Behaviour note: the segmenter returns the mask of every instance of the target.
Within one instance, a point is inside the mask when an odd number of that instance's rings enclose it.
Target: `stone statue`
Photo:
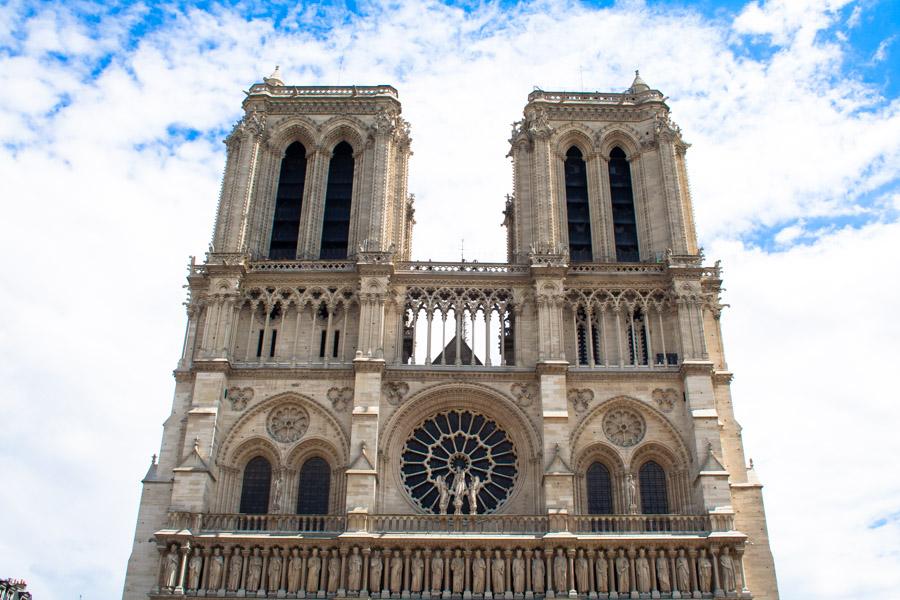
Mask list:
[[[645,555],[645,551],[642,547],[635,562],[637,588],[640,593],[649,593],[651,588],[651,581],[649,561]]]
[[[532,579],[532,587],[535,594],[543,594],[545,591],[545,583],[546,579],[544,561],[540,551],[538,548],[534,553],[531,563]]]
[[[438,491],[439,499],[439,514],[446,515],[449,506],[450,498],[450,493],[444,475],[439,475],[435,480],[435,484]]]
[[[636,500],[637,502],[637,492],[635,479],[632,473],[627,474],[626,487],[627,496],[626,501],[629,507],[629,514],[638,514]]]
[[[556,554],[553,560],[553,578],[557,594],[563,594],[568,592],[567,573],[567,559],[563,552],[562,548],[556,548]]]
[[[288,587],[287,591],[291,593],[296,593],[300,587],[302,571],[302,559],[299,555],[299,549],[295,547],[292,549],[291,556],[288,563]]]
[[[360,591],[361,583],[362,566],[363,562],[358,547],[353,547],[350,555],[348,558],[348,590],[354,592]]]
[[[469,514],[474,515],[478,513],[478,495],[480,491],[484,486],[484,485],[479,476],[475,475],[473,478],[468,490],[469,502]]]
[[[700,549],[700,556],[698,559],[699,585],[701,592],[706,593],[711,592],[712,578],[712,564],[710,560],[706,555],[706,549]]]
[[[481,549],[475,551],[475,555],[472,561],[472,592],[474,593],[483,594],[485,590],[485,580],[486,564],[484,559],[481,554]]]
[[[240,549],[235,546],[230,561],[228,575],[228,585],[227,587],[229,591],[236,591],[240,588],[241,573],[243,562],[243,558],[240,553]]]
[[[501,555],[500,550],[495,550],[495,554],[491,564],[492,586],[493,592],[495,595],[504,593],[506,590],[505,577],[505,562]]]
[[[667,559],[665,558],[664,551],[660,551],[659,555],[656,559],[656,569],[658,588],[660,592],[667,593],[672,591],[669,573],[669,567]]]
[[[721,586],[725,592],[730,592],[735,591],[735,580],[734,563],[729,553],[729,548],[725,547],[719,557],[719,566]]]
[[[684,549],[680,549],[676,563],[676,581],[678,590],[683,593],[687,593],[691,591],[690,586],[690,568],[688,560],[685,555]]]
[[[259,547],[253,549],[253,554],[250,556],[248,564],[247,581],[244,586],[247,591],[255,591],[259,590],[261,581],[263,560],[259,553]]]
[[[187,588],[193,590],[198,590],[200,586],[200,577],[202,569],[202,557],[200,549],[198,548],[194,550],[194,551],[188,564],[188,581]]]
[[[525,590],[525,561],[522,553],[522,549],[516,549],[514,558],[512,560],[512,580],[514,593],[519,594],[523,594]]]
[[[273,512],[277,514],[281,512],[281,505],[283,481],[283,474],[279,472],[275,478],[272,504]]]
[[[462,470],[460,470],[455,473],[453,484],[454,504],[454,514],[459,515],[463,514],[462,509],[464,500],[467,494],[467,488],[465,480],[465,476]]]
[[[463,592],[465,583],[465,561],[461,554],[461,550],[457,549],[454,556],[451,561],[450,566],[452,577],[452,586],[451,591],[455,594],[460,594]]]
[[[222,575],[223,575],[225,559],[221,554],[219,547],[215,547],[210,561],[209,570],[208,588],[211,590],[219,590],[222,586]]]
[[[590,591],[589,570],[589,565],[583,549],[578,549],[576,558],[574,563],[575,569],[576,588],[579,594],[586,594]]]
[[[318,555],[318,548],[313,548],[310,556],[307,561],[307,572],[306,589],[307,593],[317,593],[319,589],[320,574],[321,566],[321,559]]]
[[[169,551],[166,556],[165,560],[164,577],[163,579],[164,587],[171,588],[175,588],[177,584],[179,562],[179,558],[176,544],[172,544]]]
[[[619,548],[618,555],[615,560],[615,568],[618,584],[617,589],[619,594],[630,592],[630,584],[629,561],[624,555],[624,550],[620,549]]]
[[[381,585],[383,566],[382,559],[379,551],[376,550],[371,553],[369,568],[369,587],[371,592],[375,593],[379,593],[381,589]]]
[[[411,570],[411,591],[415,593],[422,593],[423,587],[424,561],[421,554],[421,550],[416,549],[412,558],[410,566]]]
[[[601,593],[609,593],[608,571],[609,565],[604,555],[604,551],[602,549],[597,551],[597,557],[595,563],[595,574],[597,591]]]
[[[443,578],[444,564],[440,549],[436,550],[431,560],[431,588],[433,592],[440,592],[443,588]]]
[[[391,560],[390,569],[390,591],[393,593],[400,593],[403,587],[403,558],[402,558],[399,550],[394,550]]]
[[[269,561],[267,569],[267,589],[271,592],[277,592],[280,588],[281,577],[283,562],[278,548],[273,549],[273,554]]]
[[[337,549],[332,549],[331,553],[331,557],[328,562],[328,569],[327,592],[333,593],[337,591],[340,584],[341,560]]]

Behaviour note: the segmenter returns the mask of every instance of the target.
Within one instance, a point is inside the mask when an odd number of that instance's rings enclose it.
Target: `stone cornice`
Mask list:
[[[718,385],[730,385],[733,380],[734,376],[733,372],[727,371],[718,371],[718,370],[713,373],[713,382]]]
[[[696,375],[712,375],[714,367],[714,365],[711,361],[703,360],[686,360],[682,363],[680,371],[683,376]]]

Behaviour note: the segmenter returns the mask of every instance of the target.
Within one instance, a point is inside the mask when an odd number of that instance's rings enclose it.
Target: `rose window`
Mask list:
[[[298,405],[287,405],[275,409],[270,412],[267,421],[267,428],[270,435],[279,442],[288,443],[294,442],[304,435],[309,425],[309,418],[308,414],[304,408]]]
[[[508,435],[495,421],[468,410],[450,410],[430,417],[415,429],[405,444],[401,458],[401,479],[411,497],[420,508],[431,513],[472,514],[470,500],[474,495],[477,514],[493,513],[508,499],[517,478],[517,458],[514,446]]]
[[[603,429],[608,439],[620,446],[627,447],[635,445],[643,438],[645,431],[645,425],[642,417],[636,412],[626,409],[615,409],[607,413],[603,420]]]

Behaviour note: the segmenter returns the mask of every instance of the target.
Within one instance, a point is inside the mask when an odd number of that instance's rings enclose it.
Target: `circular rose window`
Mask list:
[[[643,437],[645,432],[645,426],[643,418],[637,413],[628,409],[614,409],[607,413],[603,421],[603,429],[608,439],[620,446],[627,447],[632,446],[639,442]]]
[[[416,504],[425,511],[436,514],[482,514],[494,512],[507,500],[514,486],[517,474],[515,448],[507,433],[492,420],[480,414],[466,410],[450,410],[430,417],[413,430],[403,449],[400,468],[401,478],[406,489]]]

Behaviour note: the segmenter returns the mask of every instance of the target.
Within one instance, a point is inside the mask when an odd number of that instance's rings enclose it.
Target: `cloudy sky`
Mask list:
[[[409,189],[417,195],[415,258],[455,259],[463,237],[468,259],[503,260],[502,205],[512,183],[506,141],[532,87],[547,89],[619,91],[628,86],[637,67],[650,85],[663,91],[692,149],[687,153],[699,233],[708,258],[723,260],[728,303],[723,322],[737,412],[765,489],[770,534],[783,598],[895,597],[900,586],[900,412],[893,370],[900,362],[900,265],[900,99],[900,9],[894,0],[786,0],[669,2],[440,2],[420,0],[296,3],[19,2],[0,2],[0,162],[3,275],[0,279],[0,372],[6,391],[0,400],[0,532],[0,576],[24,577],[41,600],[120,597],[143,475],[159,443],[162,422],[170,411],[174,368],[182,339],[185,265],[190,254],[202,254],[209,240],[224,158],[223,138],[239,115],[243,91],[280,64],[288,84],[394,84],[414,129]]]

